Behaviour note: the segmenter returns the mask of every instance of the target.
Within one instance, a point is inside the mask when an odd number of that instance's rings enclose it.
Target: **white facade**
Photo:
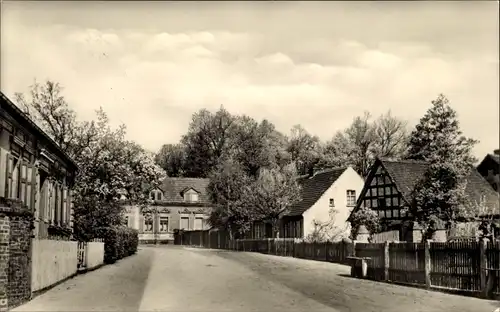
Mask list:
[[[336,230],[341,230],[344,236],[348,237],[350,233],[350,225],[347,219],[354,208],[357,200],[364,186],[364,180],[353,168],[348,167],[330,187],[316,202],[316,203],[303,213],[303,221],[304,237],[306,237],[314,232],[314,221],[325,222],[332,220],[334,226]],[[330,212],[333,208],[335,212],[333,219]],[[330,206],[333,199],[333,207]]]

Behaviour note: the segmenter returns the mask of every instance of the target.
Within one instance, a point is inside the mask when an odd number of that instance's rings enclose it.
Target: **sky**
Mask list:
[[[286,134],[294,124],[300,124],[309,132],[327,140],[350,124],[355,117],[367,110],[375,117],[390,110],[413,128],[440,92],[445,94],[458,114],[461,127],[465,135],[480,140],[473,153],[481,159],[499,146],[499,13],[497,1],[451,2],[416,1],[398,2],[162,2],[18,1],[3,1],[1,11],[0,89],[12,100],[15,92],[27,92],[35,79],[40,82],[50,79],[64,86],[63,95],[82,121],[95,117],[95,110],[101,107],[107,112],[113,125],[124,123],[128,130],[128,138],[136,141],[149,150],[156,151],[165,143],[176,143],[187,130],[192,114],[203,108],[215,111],[222,105],[231,113],[248,115],[258,120],[268,119]]]

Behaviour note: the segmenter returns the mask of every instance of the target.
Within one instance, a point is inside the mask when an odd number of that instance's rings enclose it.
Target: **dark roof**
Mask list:
[[[209,183],[209,179],[195,178],[179,178],[169,177],[164,179],[160,188],[163,192],[163,197],[164,201],[175,203],[181,203],[185,201],[182,195],[183,191],[189,190],[191,188],[199,192],[199,204],[206,204],[210,202],[207,192],[207,187]]]
[[[289,208],[288,212],[283,215],[288,216],[300,216],[317,202],[319,199],[331,186],[341,175],[347,168],[335,168],[333,169],[328,169],[318,172],[312,176],[302,176],[298,178],[298,182],[301,187],[301,194],[302,200],[296,204]]]
[[[496,162],[497,165],[500,165],[500,155],[496,154],[487,154],[487,156],[485,156],[490,158],[495,162]]]
[[[3,110],[4,109],[8,109],[8,111],[14,118],[18,119],[18,122],[23,126],[34,132],[34,134],[37,134],[41,136],[51,145],[50,148],[54,149],[62,160],[66,161],[78,171],[78,167],[74,160],[65,152],[62,149],[59,145],[34,122],[2,92],[0,90],[0,97]],[[3,104],[7,105],[4,108]]]
[[[409,203],[411,202],[412,194],[411,194],[415,186],[420,179],[422,179],[429,165],[427,162],[406,160],[404,161],[398,161],[380,160],[383,166],[391,177],[397,188],[401,193],[404,199]],[[499,197],[498,193],[494,191],[490,184],[480,175],[476,168],[472,168],[471,172],[467,180],[466,193],[470,202],[472,203],[481,201],[482,195],[485,195],[488,206],[493,209],[497,209],[499,204]]]

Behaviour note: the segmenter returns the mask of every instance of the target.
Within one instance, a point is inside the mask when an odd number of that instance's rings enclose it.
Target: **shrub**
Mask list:
[[[104,263],[110,264],[115,262],[125,257],[135,254],[137,250],[138,246],[138,231],[124,226],[116,226],[112,227],[102,228],[96,230],[96,233],[99,237],[104,238],[105,248]]]

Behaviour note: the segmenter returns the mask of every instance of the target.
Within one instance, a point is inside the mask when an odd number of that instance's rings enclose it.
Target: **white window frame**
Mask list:
[[[159,221],[159,232],[161,233],[165,233],[169,232],[170,228],[170,217],[168,216],[161,216],[160,214]],[[164,221],[165,219],[167,223],[167,227],[166,230],[162,230],[162,221]]]
[[[345,204],[349,207],[354,207],[356,204],[356,191],[351,189],[350,190],[346,190],[346,196],[347,204]]]
[[[329,201],[329,207],[335,207],[335,203],[334,198],[330,198]]]

